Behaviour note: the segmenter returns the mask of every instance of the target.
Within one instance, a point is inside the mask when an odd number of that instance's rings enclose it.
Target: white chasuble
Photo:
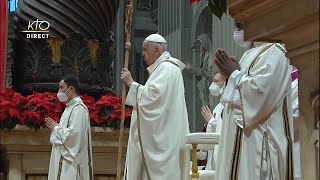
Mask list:
[[[216,179],[221,180],[292,180],[293,178],[293,167],[292,146],[293,138],[291,98],[291,67],[288,60],[285,56],[285,49],[279,44],[271,44],[269,43],[246,51],[240,61],[240,71],[237,70],[230,75],[222,100],[225,104],[223,115],[223,121],[216,174]]]
[[[76,97],[69,102],[62,115],[58,126],[57,126],[52,130],[50,138],[50,142],[52,143],[52,149],[48,176],[48,180],[92,180],[93,178],[92,160],[91,129],[88,109],[84,104],[80,97]]]
[[[185,136],[189,131],[188,117],[185,100],[185,95],[183,78],[181,72],[185,66],[181,61],[170,56],[169,52],[164,52],[155,62],[147,68],[150,75],[145,85],[140,85],[135,82],[130,86],[126,102],[127,105],[133,106],[131,121],[130,131],[127,150],[125,174],[125,179],[132,180],[149,180],[148,176],[153,180],[184,180],[188,177],[183,177],[189,172],[183,172],[185,164],[184,155],[188,149],[185,148]],[[140,122],[140,133],[138,132],[139,126],[138,122]],[[137,111],[139,114],[139,121],[137,118]]]

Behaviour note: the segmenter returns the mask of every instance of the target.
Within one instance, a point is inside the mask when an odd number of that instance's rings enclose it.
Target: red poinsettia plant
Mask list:
[[[45,127],[44,119],[49,116],[53,119],[58,120],[63,112],[64,104],[58,101],[58,100],[55,93],[51,93],[47,92],[43,93],[33,92],[33,94],[26,97],[26,103],[25,110],[24,112],[27,118],[25,124],[33,129],[37,129],[41,127],[39,126]]]
[[[121,119],[121,112],[122,104],[121,106],[122,98],[120,97],[112,96],[112,94],[108,94],[103,96],[97,101],[98,115],[100,117],[101,117],[97,123],[107,127],[111,126],[112,127],[120,127]],[[125,126],[128,127],[130,126],[129,121],[132,112],[132,108],[127,107],[125,111],[125,117],[126,121],[125,122]]]
[[[100,117],[98,115],[97,107],[96,102],[94,98],[94,97],[86,95],[80,95],[80,97],[84,103],[87,107],[89,111],[90,121],[91,119],[91,123],[92,125],[92,121],[97,122],[99,121]],[[98,124],[97,126],[99,126]]]
[[[14,128],[17,123],[24,123],[26,117],[25,117],[24,113],[22,113],[26,98],[19,93],[14,92],[12,89],[6,89],[5,91],[1,91],[0,94],[0,129],[1,129],[5,128],[10,129]]]
[[[17,124],[21,124],[36,130],[41,127],[45,127],[44,118],[48,116],[55,120],[59,120],[66,104],[60,102],[57,98],[55,93],[51,93],[47,92],[43,93],[35,92],[32,94],[25,97],[11,89],[6,89],[5,91],[1,91],[0,96],[0,129],[13,129]],[[121,112],[121,102],[122,98],[111,94],[107,94],[96,101],[93,97],[86,95],[80,95],[81,98],[88,108],[90,117],[91,125],[97,127],[110,127],[117,130],[120,126]],[[130,119],[132,111],[132,107],[126,107],[125,114],[125,126],[130,127]]]

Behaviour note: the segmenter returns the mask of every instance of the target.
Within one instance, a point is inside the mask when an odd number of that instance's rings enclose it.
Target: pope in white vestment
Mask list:
[[[189,174],[183,171],[185,163],[184,154],[188,149],[185,148],[185,135],[189,132],[189,128],[185,97],[183,77],[181,72],[185,66],[181,61],[170,56],[166,49],[166,42],[163,37],[157,34],[153,34],[146,38],[143,45],[143,56],[146,62],[149,66],[147,69],[149,73],[149,77],[145,85],[141,85],[136,82],[130,82],[128,86],[130,86],[126,102],[127,105],[133,106],[129,138],[128,143],[126,160],[125,179],[132,180],[185,180],[184,175]],[[128,70],[124,68],[121,78],[126,83],[124,79],[131,76]]]
[[[257,47],[247,50],[242,57],[240,61],[240,70],[233,71],[229,77],[227,85],[222,97],[222,101],[225,105],[223,116],[223,121],[219,151],[218,163],[216,171],[216,179],[221,180],[256,180],[260,179],[271,180],[293,180],[293,158],[292,154],[293,132],[291,100],[291,67],[288,60],[285,56],[285,49],[279,44],[264,43]],[[223,73],[222,60],[217,60],[221,54],[223,50],[217,50],[216,57],[216,63]]]
[[[52,147],[48,177],[48,180],[93,180],[92,158],[91,135],[91,129],[88,109],[83,102],[80,97],[77,96],[73,98],[70,97],[73,96],[69,94],[68,99],[70,99],[67,104],[65,109],[61,117],[58,125],[56,124],[52,130],[50,138],[50,142],[52,143]],[[59,92],[58,95],[60,101],[60,94],[63,94],[65,97],[63,101],[67,99],[66,92]],[[51,121],[51,118],[46,118],[47,123]],[[67,91],[71,92],[69,87]]]

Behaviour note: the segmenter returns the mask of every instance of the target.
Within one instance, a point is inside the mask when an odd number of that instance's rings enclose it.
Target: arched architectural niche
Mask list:
[[[202,24],[205,22],[200,22],[199,21],[201,17],[204,13],[209,11],[208,6],[208,0],[202,0],[204,1],[200,1],[196,8],[193,18],[192,22],[191,33],[191,42],[194,42],[199,34],[196,33],[197,30],[199,30],[199,23]],[[212,22],[209,23],[212,24]]]
[[[200,56],[200,42],[196,40],[200,37],[200,39],[204,37],[205,34],[209,39],[211,49],[208,51],[212,51],[212,43],[213,45],[212,38],[212,14],[209,9],[208,4],[208,0],[203,0],[198,3],[194,10],[191,29],[191,42],[190,47],[192,50],[192,59],[191,64],[194,69],[200,69],[200,63],[203,59]],[[200,97],[200,91],[198,87],[201,77],[193,75],[193,80],[194,84],[193,91],[194,92],[193,97],[193,118],[192,118],[194,122],[191,122],[194,126],[195,131],[201,131],[203,126],[203,122],[201,119],[200,109],[203,103]],[[211,96],[209,102],[213,105],[213,100]],[[209,91],[205,92],[205,91],[201,94],[208,94],[209,96]],[[209,85],[207,88],[205,86],[203,90],[206,89],[208,90]]]

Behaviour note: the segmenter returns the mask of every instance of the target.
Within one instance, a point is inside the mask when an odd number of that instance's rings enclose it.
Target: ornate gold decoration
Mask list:
[[[191,177],[194,178],[199,178],[198,167],[197,160],[198,162],[197,151],[197,144],[192,144],[192,149],[193,147],[192,152],[192,173]]]
[[[63,40],[60,38],[52,37],[49,39],[49,43],[51,47],[52,55],[52,59],[53,63],[57,64],[60,63],[61,55],[61,47],[63,43]]]
[[[94,65],[98,64],[97,63],[97,50],[98,50],[100,46],[98,40],[92,39],[93,40],[89,40],[87,46],[88,44],[89,51],[90,49],[91,63]]]

